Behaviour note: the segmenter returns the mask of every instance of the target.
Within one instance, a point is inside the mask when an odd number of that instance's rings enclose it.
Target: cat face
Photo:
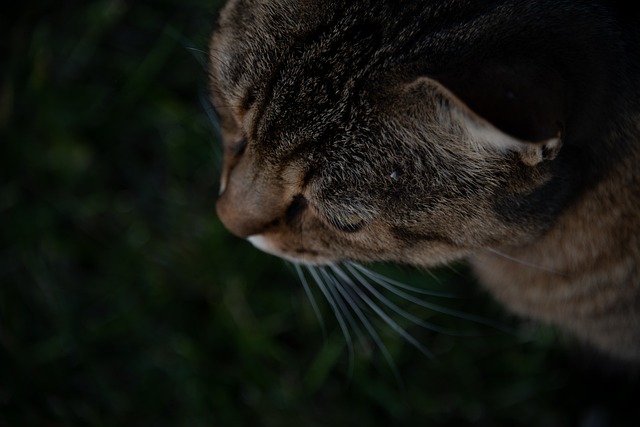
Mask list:
[[[528,75],[492,65],[512,87],[499,99],[493,99],[491,105],[507,105],[492,114],[514,132],[504,132],[450,90],[445,79],[431,76],[422,56],[404,52],[397,44],[411,45],[411,36],[376,19],[385,13],[369,11],[365,20],[353,21],[345,7],[334,3],[233,1],[223,11],[211,44],[211,97],[222,122],[224,161],[217,213],[230,232],[247,239],[262,250],[294,261],[322,264],[344,260],[387,261],[432,265],[459,258],[481,247],[520,244],[540,235],[553,221],[553,210],[539,208],[549,187],[556,185],[553,163],[561,142],[553,106],[545,109],[548,114],[528,114],[545,122],[550,131],[526,140],[517,135],[519,129],[533,128],[528,125],[513,128],[522,118],[509,118],[509,107],[518,114],[523,105],[509,103],[510,98],[529,100],[513,74]],[[475,105],[482,105],[482,91],[474,91],[471,97]],[[416,38],[414,50],[430,47],[424,40]]]

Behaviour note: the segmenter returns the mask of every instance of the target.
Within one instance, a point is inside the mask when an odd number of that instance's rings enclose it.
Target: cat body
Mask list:
[[[210,65],[212,100],[220,116],[225,153],[218,213],[228,230],[266,251],[297,262],[322,264],[346,261],[392,261],[428,267],[467,257],[481,282],[500,300],[519,314],[558,325],[609,354],[628,360],[640,360],[640,172],[640,34],[638,14],[612,1],[491,0],[393,1],[231,0],[223,10],[211,43]]]

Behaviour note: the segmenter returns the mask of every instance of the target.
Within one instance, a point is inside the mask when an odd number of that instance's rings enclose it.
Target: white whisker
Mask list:
[[[566,275],[556,270],[539,265],[522,260],[511,256],[495,249],[486,247],[488,248],[484,248],[485,251],[492,253],[515,263],[529,267],[538,270],[544,271],[555,274],[560,276],[564,276]]]
[[[390,291],[394,296],[432,311],[491,327],[509,333],[514,333],[507,326],[485,318],[446,307],[423,300],[417,294],[436,297],[456,298],[455,294],[419,289],[396,281],[353,262],[347,262],[341,265],[318,266],[294,264],[295,269],[302,284],[315,314],[321,324],[326,339],[325,323],[304,271],[305,266],[326,299],[337,320],[348,350],[349,366],[349,378],[354,374],[356,344],[366,344],[367,334],[378,349],[389,366],[400,387],[403,387],[403,382],[392,355],[378,331],[378,322],[382,322],[398,334],[409,344],[431,359],[437,362],[433,353],[394,319],[400,316],[415,325],[431,331],[457,336],[478,336],[475,332],[456,331],[427,322],[403,308],[396,299],[386,295],[384,291]]]
[[[351,314],[351,312],[346,305],[345,300],[350,306],[350,298],[340,291],[340,285],[329,273],[325,268],[320,268],[319,270],[325,281],[326,286],[341,311],[343,318],[346,318],[347,323],[351,328],[359,341],[363,342],[363,334],[361,329]],[[349,378],[352,378],[355,368],[355,358],[350,356],[349,361]],[[352,354],[355,356],[355,352]]]
[[[350,366],[352,365],[354,358],[354,350],[351,335],[337,304],[332,295],[327,288],[327,287],[318,274],[316,267],[309,265],[308,269],[318,286],[330,305],[337,320],[346,342],[349,356]]]
[[[373,279],[381,280],[392,286],[393,286],[416,293],[417,293],[429,296],[447,298],[458,298],[459,296],[450,293],[427,290],[410,286],[386,277],[383,275],[366,268],[363,266],[354,262],[349,262],[345,264],[357,269],[364,274]]]
[[[320,268],[319,270],[324,280],[327,287],[340,307],[341,311],[346,318],[353,331],[358,339],[362,340],[364,335],[361,328],[359,326],[344,303],[345,301],[351,306],[351,296],[340,291],[342,287],[338,281],[324,268]]]
[[[508,327],[499,323],[477,316],[467,313],[462,312],[425,301],[401,290],[396,287],[390,285],[386,280],[382,280],[380,275],[372,274],[368,274],[371,272],[356,264],[351,265],[357,268],[360,267],[359,270],[369,278],[381,286],[398,296],[408,301],[442,314],[444,314],[481,324],[509,333],[514,333]]]
[[[376,289],[350,265],[346,265],[347,270],[350,272],[352,276],[374,296],[381,302],[399,315],[415,324],[416,325],[428,330],[449,335],[462,336],[470,336],[475,334],[457,332],[425,321],[415,316],[403,309],[383,295]]]
[[[402,381],[398,370],[388,349],[364,312],[360,308],[360,303],[352,298],[351,296],[347,297],[350,293],[339,282],[336,278],[331,278],[338,290],[345,295],[345,298],[373,340],[376,345],[380,350],[384,358],[388,364],[394,376],[400,385]],[[360,294],[356,291],[353,295],[361,300]]]
[[[210,100],[206,96],[204,93],[199,93],[199,101],[201,106],[205,112],[210,123],[217,137],[220,137],[221,133],[221,127],[220,120],[212,105]]]
[[[362,300],[388,325],[399,334],[407,341],[429,358],[434,358],[433,354],[423,346],[411,335],[394,321],[391,317],[363,292],[358,292],[359,288],[355,284],[349,277],[336,266],[332,266],[331,268],[344,279],[346,283],[354,289]]]
[[[402,385],[402,381],[400,374],[391,354],[382,339],[360,307],[360,303],[354,298],[360,298],[360,295],[356,293],[352,295],[340,282],[327,271],[326,273],[327,277],[326,278],[332,282],[335,287],[343,296],[367,331],[382,354],[398,383]]]
[[[322,332],[326,342],[327,335],[325,324],[323,317],[309,286],[303,271],[298,263],[294,263],[293,265],[302,284],[308,299],[311,305],[315,315],[319,322],[321,326]]]

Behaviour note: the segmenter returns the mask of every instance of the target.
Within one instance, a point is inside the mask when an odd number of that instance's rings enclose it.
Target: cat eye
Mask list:
[[[363,228],[365,221],[359,216],[354,214],[350,214],[345,217],[339,218],[328,218],[329,223],[336,228],[342,231],[350,233],[356,232]]]
[[[248,143],[248,142],[247,137],[243,138],[238,142],[231,144],[229,148],[233,156],[238,157],[243,155],[247,147]]]

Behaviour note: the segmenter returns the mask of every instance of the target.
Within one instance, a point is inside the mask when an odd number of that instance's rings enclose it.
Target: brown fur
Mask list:
[[[300,262],[329,263],[345,260],[390,261],[429,266],[467,257],[483,283],[503,302],[520,314],[557,324],[612,355],[631,360],[640,360],[640,217],[640,184],[637,164],[640,159],[640,60],[636,52],[640,19],[609,2],[503,1],[376,1],[232,0],[223,10],[211,43],[211,96],[221,119],[225,151],[221,193],[216,209],[228,230],[269,252]]]

